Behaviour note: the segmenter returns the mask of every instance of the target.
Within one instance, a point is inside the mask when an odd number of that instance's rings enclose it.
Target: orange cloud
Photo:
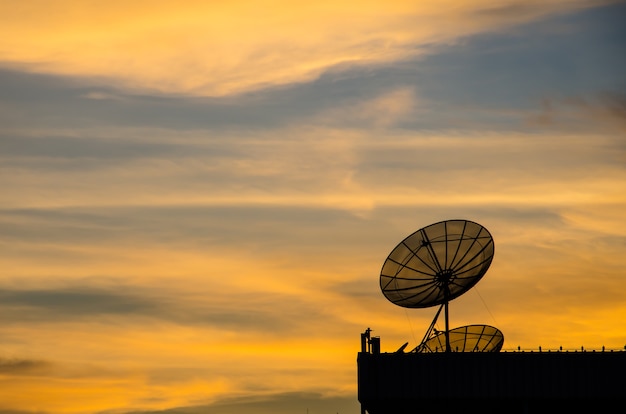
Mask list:
[[[380,64],[418,56],[423,45],[454,41],[465,35],[505,27],[540,15],[596,2],[559,0],[532,3],[510,0],[494,8],[492,0],[468,1],[450,0],[433,2],[389,1],[384,3],[373,1],[347,2],[323,1],[304,5],[280,0],[270,2],[236,1],[132,2],[112,1],[97,6],[71,0],[53,2],[31,1],[24,3],[5,2],[0,8],[0,61],[32,71],[95,78],[121,87],[200,95],[228,95],[270,86],[311,80],[327,69],[339,65]]]

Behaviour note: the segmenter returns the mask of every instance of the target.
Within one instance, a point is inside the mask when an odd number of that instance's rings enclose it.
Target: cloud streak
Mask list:
[[[129,414],[163,414],[178,413],[193,414],[197,413],[210,414],[245,414],[249,413],[266,414],[274,414],[289,413],[293,412],[294,407],[302,407],[313,412],[348,412],[356,410],[358,407],[354,399],[337,397],[325,397],[319,394],[311,393],[287,393],[263,397],[236,399],[231,400],[227,399],[218,401],[211,405],[183,407],[171,410],[134,412]]]
[[[195,298],[185,289],[167,295],[163,292],[158,295],[145,292],[145,287],[122,286],[117,284],[115,290],[100,289],[89,287],[74,287],[39,290],[3,290],[0,294],[0,301],[4,323],[10,324],[67,322],[72,321],[98,323],[109,323],[113,317],[123,320],[147,319],[146,323],[163,321],[183,325],[202,325],[225,331],[263,332],[278,335],[292,334],[304,330],[298,326],[309,325],[313,321],[324,317],[324,311],[316,306],[304,302],[298,297],[267,292],[251,292],[239,293],[230,289],[208,292]],[[290,316],[295,312],[301,314],[297,320]],[[277,303],[281,303],[279,311],[274,309]],[[120,292],[134,292],[134,294]],[[179,299],[185,297],[184,302]]]
[[[50,363],[45,361],[37,360],[22,359],[10,358],[12,359],[4,358],[0,358],[0,375],[40,375],[48,371],[50,367]]]

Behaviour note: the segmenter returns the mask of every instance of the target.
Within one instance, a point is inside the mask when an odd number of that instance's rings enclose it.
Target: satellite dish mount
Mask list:
[[[380,287],[385,297],[396,305],[409,308],[425,308],[439,305],[439,308],[422,342],[413,351],[418,352],[429,352],[431,341],[436,338],[438,344],[443,338],[444,342],[436,351],[452,352],[451,332],[456,335],[462,332],[473,335],[476,327],[485,325],[471,325],[472,329],[457,328],[451,331],[449,326],[449,302],[472,288],[484,275],[492,262],[494,254],[494,243],[491,234],[480,224],[466,220],[449,220],[436,223],[423,228],[408,236],[393,249],[383,264],[380,276]],[[443,308],[446,328],[442,335],[437,333],[434,327]],[[497,332],[494,337],[502,337],[500,331],[493,327]],[[460,348],[466,350],[465,342]]]

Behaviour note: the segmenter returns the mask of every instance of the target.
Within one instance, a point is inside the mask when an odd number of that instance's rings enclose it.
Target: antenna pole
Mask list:
[[[447,283],[444,287],[444,291],[445,301],[444,303],[445,307],[445,328],[446,352],[451,352],[450,340],[449,335],[449,301],[448,299],[450,295],[450,291]]]
[[[446,352],[451,352],[450,340],[449,335],[449,322],[448,303],[449,303],[446,299],[445,306],[445,330],[446,348]]]

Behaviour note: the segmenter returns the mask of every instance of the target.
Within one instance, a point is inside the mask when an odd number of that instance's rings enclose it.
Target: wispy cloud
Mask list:
[[[133,412],[127,414],[164,414],[177,413],[194,414],[198,413],[209,414],[249,414],[253,413],[260,414],[286,414],[298,409],[313,412],[330,412],[334,411],[339,413],[356,411],[358,404],[354,398],[340,397],[329,397],[314,393],[284,393],[286,394],[270,395],[262,397],[227,399],[217,401],[210,405],[182,407],[174,408],[170,410]]]
[[[3,7],[2,37],[14,39],[0,48],[0,59],[30,70],[95,77],[126,87],[216,96],[263,88],[268,86],[311,81],[329,68],[339,65],[366,65],[400,60],[418,55],[421,45],[453,42],[460,37],[517,24],[542,15],[593,4],[587,1],[524,2],[523,7],[518,0],[510,0],[494,9],[490,0],[476,2],[448,1],[440,3],[393,1],[382,5],[377,2],[363,2],[356,8],[349,3],[321,2],[298,8],[279,0],[261,8],[257,2],[240,1],[219,4],[190,1],[172,8],[169,2],[157,2],[147,9],[141,6],[129,7],[126,3],[110,2],[96,13],[88,8],[76,7],[70,2],[56,3],[54,7],[30,7],[25,10],[8,4]]]
[[[539,113],[530,117],[530,123],[545,128],[558,129],[604,131],[617,133],[620,137],[626,130],[626,95],[620,93],[608,92],[598,94],[589,98],[577,96],[578,97],[557,98],[553,99],[547,98],[543,100]]]
[[[48,361],[12,358],[0,358],[0,375],[39,375],[50,371],[51,365]]]
[[[157,294],[146,292],[146,287],[136,286],[124,286],[119,282],[114,288],[106,289],[90,287],[75,287],[33,290],[4,290],[0,292],[0,300],[3,318],[6,324],[21,324],[30,322],[65,323],[72,321],[97,323],[108,323],[116,318],[127,321],[140,319],[148,323],[166,322],[187,325],[202,325],[224,331],[239,331],[272,333],[277,335],[294,334],[305,329],[299,328],[323,317],[324,310],[310,303],[303,302],[300,297],[292,295],[273,293],[261,290],[254,292],[254,287],[244,293],[237,292],[233,286],[219,287],[195,298],[190,295],[189,288]],[[179,301],[180,296],[186,297],[185,301]],[[297,319],[293,318],[294,312],[299,314]],[[135,293],[121,293],[120,291]]]

